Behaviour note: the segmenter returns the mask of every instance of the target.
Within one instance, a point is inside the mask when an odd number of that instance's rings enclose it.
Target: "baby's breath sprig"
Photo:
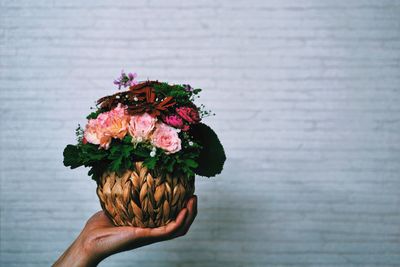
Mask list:
[[[75,130],[75,132],[76,138],[78,143],[82,143],[82,141],[84,134],[84,130],[79,123],[78,126]]]
[[[200,117],[203,118],[211,116],[215,116],[216,114],[210,110],[207,110],[204,104],[201,104],[199,110]]]

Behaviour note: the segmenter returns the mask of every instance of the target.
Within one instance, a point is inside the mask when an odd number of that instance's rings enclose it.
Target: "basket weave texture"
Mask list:
[[[152,228],[162,226],[175,219],[180,210],[186,206],[187,200],[194,194],[194,177],[189,179],[184,177],[172,177],[168,174],[160,174],[155,177],[153,177],[146,167],[140,162],[136,162],[133,169],[126,171],[120,176],[113,172],[107,172],[102,175],[97,187],[97,194],[103,209],[116,226],[131,226],[148,228]]]

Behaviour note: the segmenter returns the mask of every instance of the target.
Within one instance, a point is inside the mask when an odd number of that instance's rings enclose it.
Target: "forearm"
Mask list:
[[[70,246],[60,257],[53,265],[53,267],[87,267],[96,266],[101,261],[93,258],[89,253],[85,247],[84,243],[80,236],[70,245]]]

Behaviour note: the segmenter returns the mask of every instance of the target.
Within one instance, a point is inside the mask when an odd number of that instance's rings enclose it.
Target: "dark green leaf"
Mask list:
[[[94,164],[91,168],[88,173],[89,176],[93,176],[92,177],[93,180],[98,181],[102,174],[106,171],[108,166],[108,162],[103,160],[104,161],[99,161]]]
[[[197,94],[203,90],[201,89],[194,89],[193,92],[193,94]]]
[[[104,112],[106,110],[99,109],[95,111],[90,113],[86,118],[89,120],[90,119],[96,119],[100,113]]]
[[[122,159],[124,158],[121,157],[119,157],[117,158],[112,161],[111,162],[109,168],[110,171],[115,171],[115,172],[120,170],[121,168]]]
[[[131,136],[127,134],[123,139],[122,141],[126,144],[133,144],[131,143],[132,141],[132,137]]]
[[[64,160],[63,159],[64,166],[70,166],[71,169],[73,169],[83,165],[83,163],[80,158],[80,151],[78,147],[78,146],[71,145],[67,145],[64,150],[63,152]]]
[[[186,165],[192,168],[194,168],[198,167],[198,163],[195,161],[191,159],[187,159],[184,161],[186,164]]]
[[[215,132],[208,126],[202,123],[191,125],[190,133],[196,141],[198,141],[202,146],[202,148],[197,162],[199,165],[195,170],[196,174],[209,177],[214,176],[222,171],[224,163],[226,159],[224,149],[217,136]]]
[[[150,158],[146,158],[143,163],[148,169],[154,169],[157,162],[157,158],[155,157],[148,157]]]

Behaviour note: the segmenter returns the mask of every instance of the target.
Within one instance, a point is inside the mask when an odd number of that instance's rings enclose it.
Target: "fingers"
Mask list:
[[[188,202],[187,204],[188,214],[182,227],[176,232],[176,236],[181,236],[185,235],[188,231],[195,218],[197,215],[197,196],[194,195]]]
[[[177,232],[184,224],[188,214],[188,210],[189,209],[185,208],[180,211],[180,212],[175,220],[171,222],[164,226],[156,228],[146,229],[149,230],[147,237],[148,236],[156,238],[167,239],[174,237],[173,236],[173,234]],[[139,228],[142,229],[144,228]]]
[[[188,201],[186,208],[182,209],[175,220],[162,227],[154,228],[143,228],[126,226],[118,227],[113,227],[107,228],[107,233],[103,233],[103,238],[101,238],[103,242],[98,242],[101,240],[97,240],[97,244],[102,243],[103,248],[108,247],[107,250],[111,252],[127,250],[159,241],[166,240],[185,235],[188,231],[197,214],[197,197],[195,196]]]
[[[182,210],[178,215],[175,221],[173,221],[166,225],[161,227],[155,228],[149,229],[151,228],[137,228],[136,234],[141,237],[149,237],[161,240],[171,239],[176,237],[185,235],[188,231],[197,214],[197,196],[193,196],[188,202],[186,208],[182,209]]]

